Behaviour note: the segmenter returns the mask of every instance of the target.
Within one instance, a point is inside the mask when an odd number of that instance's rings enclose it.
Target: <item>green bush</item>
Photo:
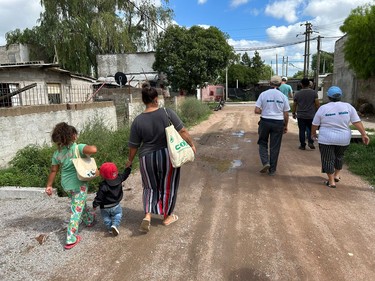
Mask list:
[[[348,169],[355,174],[359,175],[370,182],[373,186],[375,183],[375,137],[370,137],[370,144],[367,146],[362,143],[351,143],[349,147],[345,153],[345,162],[348,166]]]
[[[4,185],[17,186],[45,186],[46,180],[46,174],[48,175],[51,164],[51,156],[54,150],[55,149],[47,146],[30,145],[17,152],[15,157],[10,161],[11,168],[4,170],[0,170],[0,186]]]
[[[212,112],[212,111],[208,105],[209,104],[203,103],[195,98],[186,98],[181,104],[178,113],[185,126],[188,127],[195,125],[204,120],[208,118],[208,117]]]

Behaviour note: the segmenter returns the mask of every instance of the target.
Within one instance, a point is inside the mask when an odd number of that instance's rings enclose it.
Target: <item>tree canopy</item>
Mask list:
[[[216,27],[203,28],[198,26],[194,26],[189,29],[175,25],[171,25],[160,36],[157,40],[155,54],[155,61],[153,65],[153,70],[166,74],[169,82],[173,88],[186,90],[191,94],[195,93],[195,90],[198,85],[203,85],[207,82],[214,82],[219,76],[222,70],[227,66],[230,59],[234,55],[232,47],[227,42],[227,36]]]
[[[252,85],[256,84],[261,80],[267,80],[271,77],[272,71],[271,66],[265,65],[258,52],[255,50],[254,57],[250,58],[250,57],[246,51],[241,57],[237,56],[237,60],[229,67],[228,72],[228,83],[229,87],[234,87],[245,88],[249,87]]]
[[[43,59],[49,62],[56,61],[64,68],[78,73],[91,74],[93,68],[96,73],[96,55],[141,51],[152,49],[161,25],[170,23],[174,12],[166,6],[170,0],[163,0],[161,6],[155,6],[151,0],[137,0],[137,6],[131,1],[108,0],[104,1],[94,0],[40,0],[45,9],[39,18],[40,26],[22,31],[16,30],[6,33],[7,45],[15,43],[30,44],[32,49],[31,56],[33,60],[39,60],[41,55]]]
[[[321,52],[320,57],[320,67],[319,65],[320,73],[318,74],[333,73],[334,55],[333,53],[325,52]],[[317,68],[317,54],[313,54],[312,56],[312,60],[311,67],[314,72]]]
[[[340,29],[347,34],[347,39],[344,46],[344,51],[345,59],[349,64],[350,68],[356,73],[358,77],[366,79],[375,75],[375,50],[374,46],[375,38],[375,5],[365,5],[352,10],[351,14],[346,19]]]

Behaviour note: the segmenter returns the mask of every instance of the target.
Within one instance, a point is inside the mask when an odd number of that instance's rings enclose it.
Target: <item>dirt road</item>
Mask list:
[[[73,261],[84,260],[82,266],[69,271],[64,263],[58,272],[52,273],[51,280],[142,280],[326,280],[375,280],[375,192],[368,184],[344,169],[336,189],[330,189],[323,184],[325,177],[320,172],[320,156],[318,150],[298,150],[297,124],[291,120],[288,133],[284,135],[277,173],[274,177],[259,173],[261,166],[258,155],[257,134],[257,124],[259,117],[253,114],[253,105],[226,105],[223,110],[214,113],[211,118],[190,130],[197,143],[198,154],[195,162],[183,167],[179,196],[175,210],[180,220],[168,227],[162,226],[160,218],[153,218],[151,231],[147,234],[138,233],[138,227],[143,215],[141,207],[141,186],[135,186],[133,190],[126,192],[123,204],[125,217],[119,237],[111,237],[105,233],[100,224],[96,225],[89,238],[83,232],[83,242],[69,253]]]

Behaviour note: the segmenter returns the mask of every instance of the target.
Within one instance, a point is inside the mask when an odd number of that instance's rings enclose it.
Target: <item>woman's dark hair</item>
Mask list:
[[[148,104],[152,103],[157,96],[158,96],[158,92],[157,92],[156,88],[150,87],[142,87],[142,100],[144,104]]]
[[[328,96],[329,101],[334,102],[336,102],[341,101],[341,97],[335,97],[337,98],[329,97]]]
[[[77,135],[78,133],[75,127],[67,124],[66,122],[61,122],[56,125],[52,133],[52,140],[57,146],[60,151],[63,146],[67,146],[71,144],[74,140],[74,135]]]

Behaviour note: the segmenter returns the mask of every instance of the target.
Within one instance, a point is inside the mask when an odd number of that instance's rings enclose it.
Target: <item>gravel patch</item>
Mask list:
[[[100,211],[97,209],[97,218],[95,226],[90,228],[81,223],[79,232],[83,240],[75,248],[68,250],[63,249],[66,237],[66,228],[70,216],[69,212],[70,200],[66,197],[62,197],[42,195],[37,198],[24,198],[20,199],[0,198],[0,267],[0,280],[8,281],[21,280],[50,280],[68,268],[71,274],[69,274],[70,280],[74,279],[74,271],[83,265],[73,261],[83,261],[89,258],[96,259],[98,254],[94,251],[96,246],[105,233],[105,228],[100,217]],[[139,186],[140,177],[138,172],[131,175],[125,183],[127,187]],[[95,194],[89,194],[87,204],[91,208]],[[125,197],[136,191],[124,189]]]

